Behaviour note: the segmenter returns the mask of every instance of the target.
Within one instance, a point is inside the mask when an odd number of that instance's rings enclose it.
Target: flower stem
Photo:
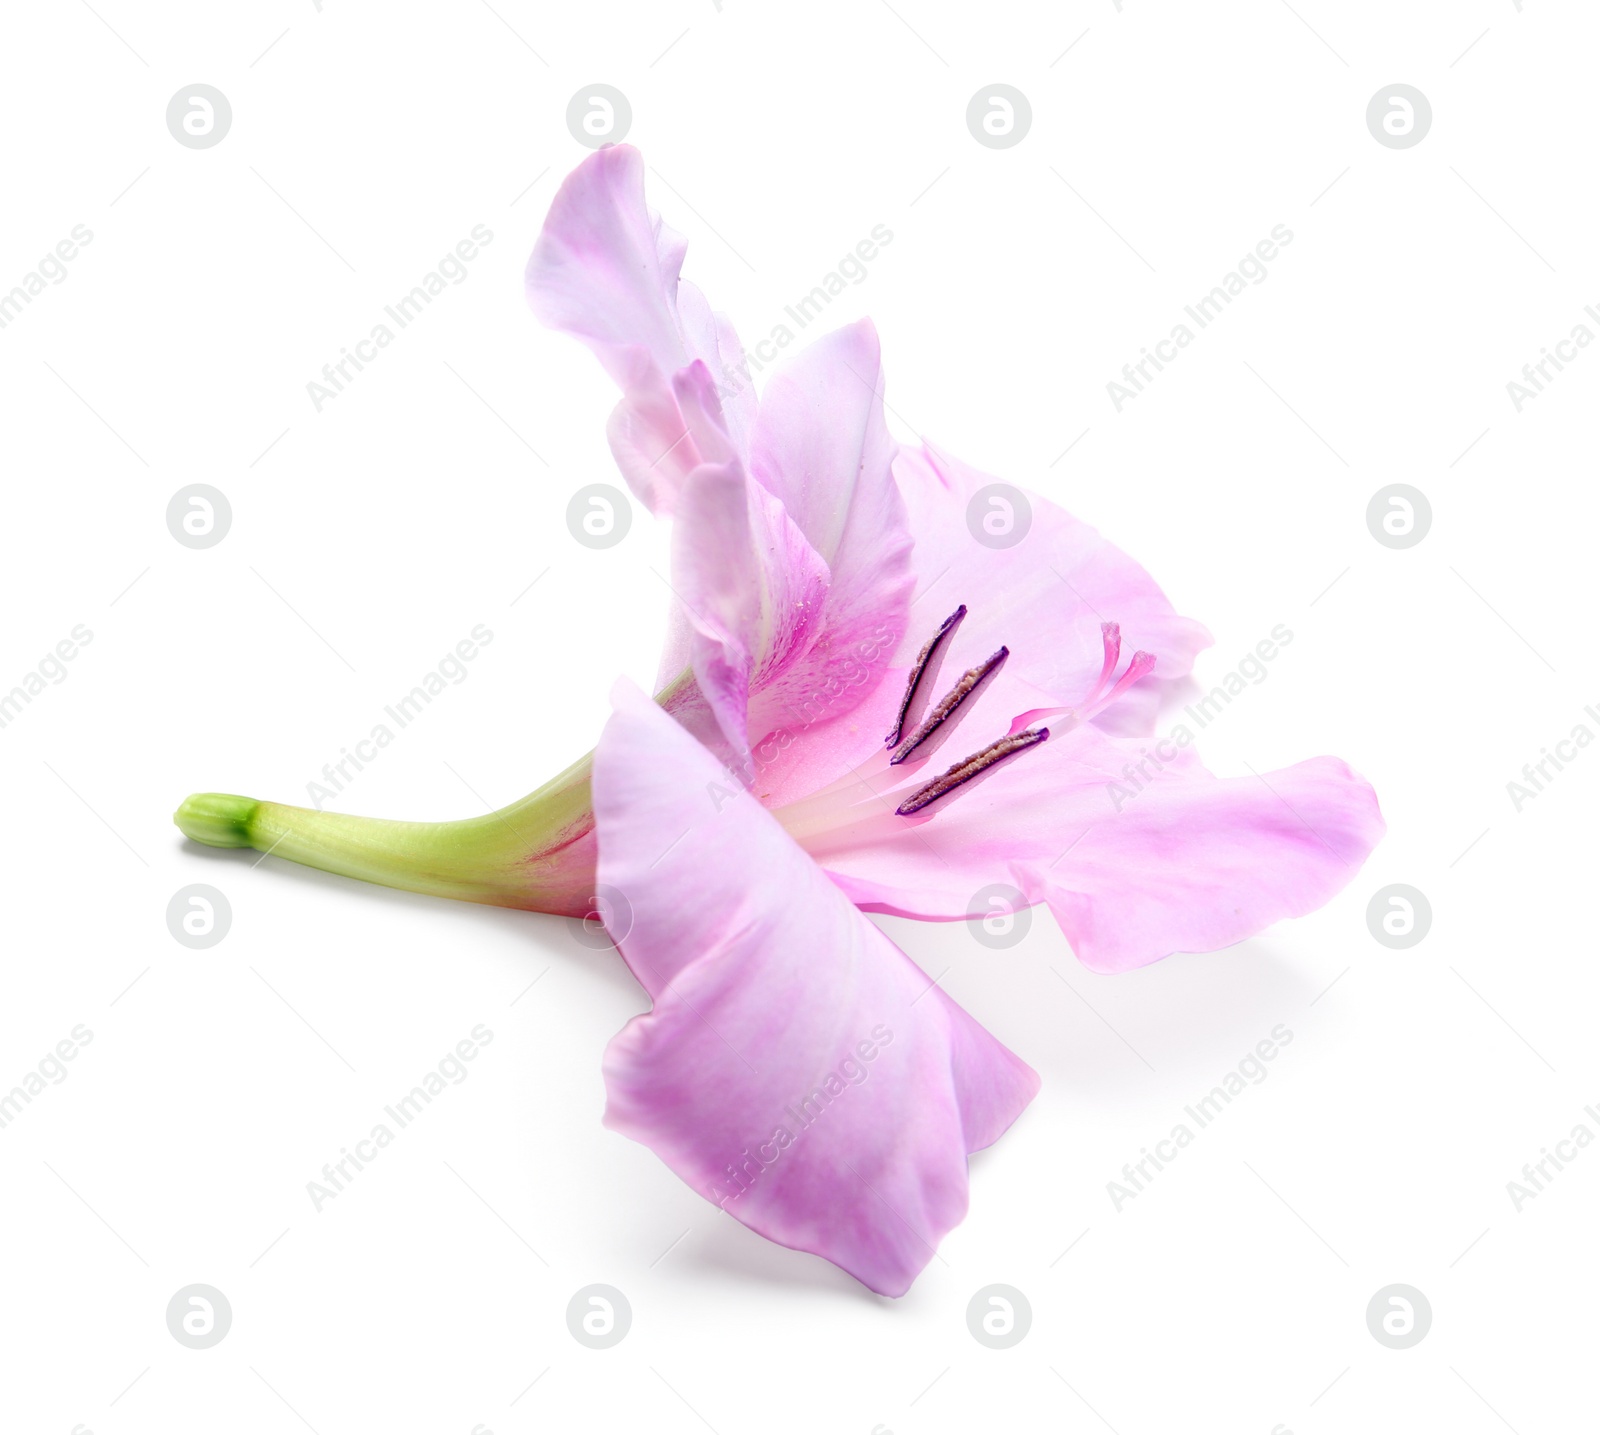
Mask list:
[[[531,794],[497,811],[460,821],[436,823],[396,821],[325,812],[220,793],[191,794],[173,816],[177,826],[192,840],[215,847],[254,849],[326,871],[405,890],[475,902],[580,917],[592,911],[596,846],[590,796],[591,754]]]

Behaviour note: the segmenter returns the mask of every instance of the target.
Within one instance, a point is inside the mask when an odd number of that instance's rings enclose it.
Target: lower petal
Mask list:
[[[1306,915],[1325,904],[1351,881],[1386,829],[1371,787],[1338,758],[1318,757],[1264,775],[1217,780],[1199,768],[1138,789],[1122,788],[1122,811],[1089,829],[1064,860],[1054,866],[1036,861],[1016,864],[1019,884],[1029,900],[1047,902],[1080,961],[1094,971],[1117,972],[1147,964],[1175,952],[1205,952],[1233,945],[1282,920]]]
[[[1217,779],[1187,746],[1110,738],[1091,724],[1062,732],[910,819],[896,817],[893,808],[944,767],[944,756],[911,772],[880,767],[827,797],[794,803],[775,814],[862,909],[930,920],[964,920],[977,893],[996,884],[1019,890],[1026,904],[1048,902],[1080,961],[1096,971],[1126,970],[1177,952],[1205,952],[1236,943],[1285,918],[1303,916],[1333,898],[1354,876],[1385,828],[1371,787],[1337,758],[1321,757],[1261,776]]]
[[[768,1239],[827,1258],[879,1293],[901,1295],[967,1209],[967,1154],[996,1140],[1037,1092],[1038,1077],[959,1008],[852,905],[749,794],[729,788],[713,757],[630,684],[620,683],[595,762],[594,795],[600,849],[599,886],[610,893],[613,930],[625,959],[653,997],[653,1009],[630,1022],[606,1051],[607,1124],[649,1146],[698,1192]]]

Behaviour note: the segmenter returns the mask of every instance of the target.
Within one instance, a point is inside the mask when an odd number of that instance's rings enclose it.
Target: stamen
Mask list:
[[[939,777],[919,790],[896,808],[897,816],[909,817],[977,777],[982,773],[1015,754],[1043,743],[1049,736],[1049,728],[1041,728],[1004,737],[952,767]]]
[[[893,731],[885,737],[885,747],[892,747],[899,742],[918,688],[925,674],[944,644],[967,613],[966,605],[962,604],[942,622],[936,632],[923,647],[911,669],[906,688]]]
[[[1003,646],[983,662],[967,671],[918,728],[897,750],[890,760],[891,765],[897,765],[906,760],[944,724],[1005,661],[1009,653],[1008,647]]]

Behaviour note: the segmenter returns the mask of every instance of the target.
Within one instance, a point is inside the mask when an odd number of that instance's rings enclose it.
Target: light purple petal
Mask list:
[[[1096,971],[1125,970],[1177,952],[1204,952],[1236,943],[1285,918],[1301,916],[1323,905],[1352,879],[1385,829],[1372,788],[1338,759],[1323,757],[1259,776],[1215,779],[1186,744],[1112,738],[1090,723],[1061,731],[910,820],[893,815],[898,803],[990,736],[963,729],[935,757],[904,769],[870,769],[864,782],[841,785],[833,804],[813,798],[774,813],[863,909],[929,919],[963,919],[976,892],[995,883],[1019,888],[1028,903],[1048,902],[1079,959]],[[1015,701],[1017,689],[999,685],[999,695]]]
[[[728,750],[742,771],[747,747],[747,700],[750,690],[793,664],[811,645],[828,590],[827,569],[772,496],[747,480],[738,462],[702,465],[690,474],[680,494],[673,534],[673,582],[691,632],[689,654],[699,692],[708,705]]]
[[[753,740],[774,732],[806,729],[850,711],[875,686],[903,638],[911,589],[911,540],[906,512],[891,469],[895,447],[883,420],[883,380],[877,335],[868,321],[862,321],[818,339],[777,370],[764,389],[751,440],[752,473],[775,496],[830,570],[826,604],[812,623],[814,638],[809,648],[789,663],[770,665],[752,693],[750,728]]]
[[[650,1146],[694,1189],[756,1231],[782,1244],[824,1256],[882,1294],[901,1295],[967,1209],[966,1154],[998,1139],[1037,1091],[1038,1077],[952,1002],[836,889],[753,798],[729,785],[710,753],[625,681],[613,693],[614,712],[596,752],[594,783],[601,887],[611,888],[614,931],[624,958],[654,999],[652,1011],[631,1021],[606,1052],[607,1124]]]
[[[1120,773],[1112,816],[1087,828],[1063,861],[1017,859],[1013,867],[1029,900],[1047,902],[1080,961],[1095,971],[1114,972],[1141,966],[1175,952],[1205,952],[1231,946],[1284,919],[1304,916],[1325,904],[1352,880],[1386,829],[1371,786],[1335,757],[1317,757],[1259,776],[1215,779],[1197,763],[1171,769],[1139,791]],[[1133,766],[1140,760],[1131,742],[1121,745]]]
[[[737,353],[737,341],[694,286],[679,277],[686,244],[650,213],[645,200],[643,158],[630,146],[607,146],[589,157],[562,183],[528,263],[525,282],[529,305],[542,322],[580,338],[595,354],[625,395],[607,428],[620,468],[643,502],[660,514],[673,511],[677,482],[708,456],[678,450],[686,425],[673,392],[672,376],[699,360],[716,385],[726,372],[724,354]],[[752,413],[753,397],[740,384],[725,385],[727,427],[739,451]]]
[[[1213,642],[1203,625],[1177,614],[1159,586],[1141,566],[1092,528],[1042,497],[1021,489],[1032,512],[1024,538],[1010,547],[986,547],[974,534],[986,517],[1005,518],[982,491],[999,481],[928,445],[922,452],[902,447],[895,461],[895,474],[911,517],[917,590],[913,621],[898,659],[907,664],[940,620],[961,602],[969,606],[961,637],[972,649],[990,652],[1004,644],[1012,648],[1009,670],[1060,703],[1074,703],[1090,688],[1102,664],[1102,624],[1119,624],[1125,653],[1143,650],[1155,655],[1154,682],[1180,678],[1189,673],[1195,655]],[[1142,685],[1106,714],[1109,727],[1137,712],[1140,731],[1154,731],[1153,686]]]
[[[1029,710],[1075,709],[1092,695],[1104,667],[1106,623],[1119,626],[1122,667],[1141,649],[1155,656],[1154,670],[1093,719],[1095,726],[1124,735],[1153,734],[1162,689],[1190,672],[1195,654],[1212,641],[1204,626],[1178,615],[1148,573],[1089,526],[1037,495],[1027,494],[1032,520],[1022,541],[1009,548],[990,548],[976,539],[968,515],[981,519],[991,511],[980,495],[995,480],[943,454],[900,448],[891,464],[914,540],[911,564],[916,587],[892,671],[874,667],[850,692],[850,702],[809,713],[795,705],[773,733],[757,734],[766,724],[751,723],[763,800],[774,806],[792,804],[819,788],[874,766],[901,701],[908,664],[945,617],[963,603],[968,611],[949,648],[941,679],[919,698],[923,712],[962,671],[1004,646],[1010,649],[1002,682],[988,692],[963,729],[968,747],[949,753],[949,761],[1003,734],[1014,717]]]

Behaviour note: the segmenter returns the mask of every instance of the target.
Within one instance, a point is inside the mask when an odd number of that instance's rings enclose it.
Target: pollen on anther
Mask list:
[[[903,742],[890,759],[891,766],[900,764],[909,758],[967,703],[985,682],[993,676],[1009,655],[1009,647],[1002,646],[986,660],[966,672],[950,690],[913,734]]]
[[[1039,728],[1001,738],[991,745],[956,764],[901,803],[896,809],[896,814],[903,817],[913,816],[934,802],[954,792],[998,764],[1019,753],[1042,744],[1049,738],[1049,728]]]
[[[921,650],[910,671],[906,687],[893,729],[885,738],[885,747],[893,747],[900,742],[907,719],[921,682],[939,653],[967,612],[966,604],[960,604],[940,625]]]

